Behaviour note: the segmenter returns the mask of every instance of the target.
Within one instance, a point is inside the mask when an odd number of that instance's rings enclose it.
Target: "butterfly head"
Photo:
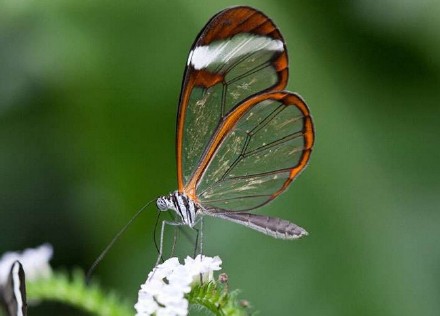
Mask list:
[[[156,201],[157,208],[161,211],[166,211],[170,209],[174,209],[174,206],[172,202],[169,198],[169,197],[164,196],[160,196]]]

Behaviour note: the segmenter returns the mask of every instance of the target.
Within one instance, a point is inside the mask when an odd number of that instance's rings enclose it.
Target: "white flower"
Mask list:
[[[217,271],[221,269],[220,266],[222,262],[218,256],[214,257],[203,257],[202,261],[199,254],[196,258],[187,257],[185,260],[185,266],[191,267],[192,270],[191,273],[193,276],[192,284],[196,284],[200,283],[200,275],[202,275],[202,282],[205,283],[213,280],[213,271]]]
[[[53,253],[53,249],[51,245],[47,244],[44,244],[36,248],[31,248],[27,249],[22,252],[6,252],[0,259],[0,287],[6,283],[13,263],[18,260],[22,265],[25,272],[27,281],[32,281],[40,278],[44,278],[50,276],[52,272],[49,262]]]
[[[213,271],[220,270],[221,260],[218,256],[214,257],[208,257],[199,255],[195,258],[187,257],[184,261],[183,265],[179,263],[178,258],[171,258],[154,268],[149,274],[146,282],[142,284],[138,294],[138,302],[134,305],[138,315],[176,316],[184,316],[188,314],[188,300],[183,296],[191,291],[191,285],[200,283],[200,279],[204,282],[208,282],[213,280]]]

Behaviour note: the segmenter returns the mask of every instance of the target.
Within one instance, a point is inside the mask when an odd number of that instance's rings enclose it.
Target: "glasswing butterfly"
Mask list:
[[[191,48],[183,80],[178,110],[176,141],[178,190],[166,196],[159,197],[156,202],[160,211],[173,210],[178,214],[179,223],[162,222],[162,235],[165,224],[194,226],[205,215],[221,218],[241,224],[276,238],[287,239],[296,239],[308,234],[306,230],[289,221],[278,218],[254,214],[250,211],[266,204],[281,194],[306,166],[311,154],[314,141],[313,123],[307,105],[299,95],[284,90],[288,79],[288,60],[286,46],[280,32],[271,19],[258,10],[244,6],[226,9],[213,16],[200,33]]]

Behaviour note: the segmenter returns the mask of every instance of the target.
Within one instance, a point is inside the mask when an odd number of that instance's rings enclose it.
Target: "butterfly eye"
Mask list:
[[[169,209],[167,201],[165,198],[166,197],[159,197],[156,202],[157,208],[161,211],[165,211]]]

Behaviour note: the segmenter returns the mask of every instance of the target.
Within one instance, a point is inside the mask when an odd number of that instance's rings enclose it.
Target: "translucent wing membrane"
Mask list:
[[[260,92],[285,89],[287,81],[287,55],[283,39],[273,22],[262,13],[251,8],[245,7],[235,7],[221,12],[212,18],[202,31],[191,49],[180,98],[177,128],[177,142],[178,190],[182,191],[186,185],[190,182],[208,151],[209,142],[227,115],[236,109],[238,105],[248,98]]]
[[[307,164],[313,144],[313,127],[308,108],[302,99],[295,94],[287,92],[275,92],[258,95],[242,103],[235,111],[228,115],[214,136],[209,149],[193,179],[185,188],[186,192],[193,193],[201,204],[206,208],[243,211],[255,208],[271,200],[283,191]]]

